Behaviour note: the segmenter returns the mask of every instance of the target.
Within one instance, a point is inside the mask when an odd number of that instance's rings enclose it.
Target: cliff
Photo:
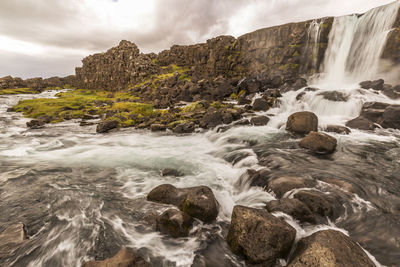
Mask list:
[[[188,69],[187,74],[195,80],[215,78],[221,75],[226,78],[235,78],[260,75],[268,76],[281,75],[288,78],[316,72],[321,64],[328,40],[333,18],[326,18],[321,20],[287,24],[259,30],[244,35],[236,39],[231,36],[220,36],[209,40],[205,43],[185,46],[175,45],[168,50],[163,51],[158,54],[141,54],[136,45],[128,41],[123,41],[117,46],[105,52],[86,57],[83,61],[82,67],[76,68],[77,85],[84,88],[116,90],[125,89],[141,82],[152,75],[162,74],[165,67],[175,65]]]

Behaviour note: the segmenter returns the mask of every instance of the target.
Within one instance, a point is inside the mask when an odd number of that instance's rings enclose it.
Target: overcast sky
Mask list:
[[[394,0],[0,0],[0,77],[7,75],[17,76],[25,78],[38,76],[47,77],[74,74],[74,68],[81,65],[81,59],[90,54],[104,51],[117,44],[123,39],[129,40],[137,44],[142,52],[158,52],[168,48],[174,44],[188,44],[200,42],[219,35],[232,35],[236,37],[248,32],[265,27],[320,17],[363,12],[377,6],[392,2]]]

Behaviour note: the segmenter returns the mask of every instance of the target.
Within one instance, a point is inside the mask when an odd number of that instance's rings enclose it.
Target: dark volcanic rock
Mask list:
[[[267,125],[270,119],[266,116],[255,116],[257,117],[253,117],[250,119],[250,123],[253,125],[258,126]]]
[[[218,215],[219,205],[211,189],[205,186],[200,186],[198,187],[188,188],[188,192],[186,197],[181,204],[180,208],[184,212],[195,218],[197,218],[204,222],[208,223],[216,219]]]
[[[296,233],[296,230],[284,221],[277,218],[270,214],[265,210],[250,208],[242,206],[235,206],[233,210],[229,231],[227,237],[227,241],[233,252],[237,254],[242,255],[251,263],[258,264],[262,264],[266,266],[273,266],[275,262],[278,258],[285,258],[288,254],[294,241]]]
[[[205,186],[201,186],[186,188],[179,189],[169,184],[163,184],[153,189],[147,196],[147,200],[167,204],[171,204],[177,206],[181,210],[189,215],[193,217],[201,220],[207,223],[215,220],[218,215],[219,205],[211,189]]]
[[[118,121],[114,120],[107,120],[100,122],[97,126],[96,131],[99,133],[105,133],[113,129],[118,127],[119,123]]]
[[[270,178],[271,172],[268,168],[266,168],[257,171],[252,169],[245,170],[247,171],[240,177],[240,182],[243,183],[249,183],[250,185],[251,186],[266,187]]]
[[[109,267],[113,266],[124,267],[151,267],[152,265],[144,260],[143,258],[136,254],[133,250],[128,248],[124,248],[119,251],[116,255],[111,258],[100,261],[90,261],[83,264],[83,267]]]
[[[347,122],[346,125],[348,127],[363,130],[373,130],[378,127],[375,124],[369,120],[365,118],[360,116]]]
[[[300,141],[299,145],[300,147],[308,149],[316,153],[321,154],[330,154],[334,152],[336,148],[337,144],[337,139],[329,135],[322,133],[314,132],[312,131]]]
[[[287,130],[294,133],[303,134],[307,134],[312,131],[317,132],[318,130],[318,118],[315,114],[311,112],[304,111],[302,112],[298,112],[293,114],[288,117],[286,125],[286,130]]]
[[[346,102],[348,100],[348,96],[341,92],[334,91],[331,91],[327,92],[322,92],[317,95],[322,95],[324,99],[337,102]]]
[[[162,214],[157,218],[156,225],[156,229],[161,232],[169,235],[176,238],[179,237],[186,237],[189,233],[193,223],[193,218],[183,212],[179,210],[173,209],[169,209]]]
[[[333,132],[341,134],[347,134],[351,133],[351,130],[348,128],[343,126],[337,125],[328,125],[325,130],[327,132]]]
[[[317,222],[311,210],[302,202],[297,199],[282,198],[284,199],[275,200],[271,201],[266,204],[266,209],[270,212],[276,212],[280,211],[292,216],[295,219],[301,222],[306,222],[313,223]]]
[[[272,190],[278,198],[281,198],[285,193],[294,189],[303,188],[310,188],[315,186],[316,182],[313,180],[302,177],[288,176],[283,176],[281,177],[275,178],[269,181],[268,186],[268,190]]]
[[[200,122],[200,127],[209,129],[212,128],[213,128],[223,123],[223,117],[221,113],[222,112],[216,111],[212,112],[209,112],[203,116],[203,117]]]
[[[299,241],[295,250],[292,255],[288,265],[290,267],[328,266],[349,267],[358,267],[362,266],[369,267],[367,266],[374,267],[375,265],[358,244],[352,241],[349,237],[338,231],[330,230],[326,230],[317,232],[310,236],[304,238]]]
[[[150,126],[150,130],[154,132],[163,131],[165,131],[167,127],[165,126],[167,125],[161,124],[153,124]]]
[[[195,131],[195,124],[192,122],[187,122],[185,123],[181,123],[175,126],[172,130],[173,132],[178,134],[187,133],[191,133]]]
[[[387,128],[400,129],[400,105],[394,105],[386,108],[382,116],[381,126],[385,128]]]
[[[316,191],[300,191],[294,195],[294,197],[304,203],[312,212],[320,215],[324,217],[326,216],[329,217],[333,217],[334,213],[334,208],[330,202],[326,199],[325,195]]]
[[[45,122],[41,120],[37,120],[35,119],[33,120],[32,120],[26,123],[27,126],[32,129],[37,129],[42,128],[45,124]]]
[[[10,226],[0,233],[0,258],[4,258],[12,256],[14,253],[25,241],[27,239],[26,234],[23,223],[19,223]]]
[[[382,79],[378,79],[380,80],[370,81],[366,81],[362,82],[359,84],[361,88],[366,89],[383,90],[384,80]]]
[[[253,110],[258,111],[267,111],[269,108],[268,102],[263,98],[258,98],[254,100],[253,106]]]

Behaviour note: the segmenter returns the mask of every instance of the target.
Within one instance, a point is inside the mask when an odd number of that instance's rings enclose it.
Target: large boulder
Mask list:
[[[350,239],[349,237],[338,231],[330,230],[324,230],[315,233],[310,236],[304,238],[299,241],[289,263],[288,267],[315,267],[324,266],[347,267],[374,267],[375,265],[359,245]]]
[[[281,198],[285,193],[294,189],[303,188],[309,188],[313,187],[317,184],[314,180],[302,177],[290,176],[283,176],[277,178],[271,179],[268,183],[268,190],[269,190],[273,191],[278,198]]]
[[[287,257],[295,238],[296,230],[284,221],[273,216],[265,210],[251,208],[238,205],[234,207],[227,237],[227,241],[233,252],[237,254],[242,255],[251,263],[256,264],[261,264],[267,266],[273,266],[277,259]]]
[[[306,111],[302,111],[304,112],[297,112],[289,116],[287,120],[286,126],[286,130],[287,130],[294,133],[301,134],[307,134],[312,131],[317,132],[318,130],[318,118],[314,113]]]
[[[255,116],[250,119],[250,122],[252,125],[259,126],[267,125],[270,119],[266,116]]]
[[[37,129],[42,128],[45,124],[46,123],[42,120],[39,120],[36,119],[32,120],[26,123],[27,127],[31,128],[32,129]]]
[[[19,248],[25,241],[27,239],[26,234],[23,223],[17,223],[19,224],[12,225],[5,229],[0,235],[0,258],[4,258],[12,256],[15,250]]]
[[[193,219],[187,214],[179,210],[173,209],[169,209],[163,213],[157,218],[156,223],[156,229],[161,232],[169,235],[176,238],[179,237],[186,237],[189,233],[193,223]]]
[[[186,188],[179,189],[169,184],[163,184],[153,189],[147,196],[147,200],[167,204],[171,204],[177,206],[181,210],[189,215],[193,217],[201,220],[207,223],[215,220],[218,215],[219,208],[219,204],[210,188],[205,186],[201,186]]]
[[[97,126],[96,131],[99,133],[105,133],[113,129],[118,127],[119,123],[117,120],[107,120],[100,122]]]
[[[312,131],[300,141],[299,145],[300,147],[308,149],[316,153],[321,154],[330,154],[334,152],[336,148],[337,144],[337,140],[333,137],[324,133],[320,133]]]
[[[268,101],[263,98],[258,98],[254,100],[253,106],[253,110],[258,111],[267,111],[269,108]]]
[[[378,127],[374,124],[374,123],[367,119],[361,116],[358,117],[347,122],[346,121],[346,126],[352,128],[362,130],[373,130]]]
[[[266,209],[270,212],[283,212],[291,216],[295,219],[301,222],[315,223],[316,221],[315,217],[310,209],[304,203],[297,199],[282,198],[284,199],[275,200],[271,201],[266,204]]]
[[[110,258],[100,261],[90,261],[83,264],[83,267],[109,267],[113,266],[120,267],[151,267],[152,265],[144,260],[143,258],[136,254],[133,250],[128,248],[125,248],[120,250],[117,254]]]

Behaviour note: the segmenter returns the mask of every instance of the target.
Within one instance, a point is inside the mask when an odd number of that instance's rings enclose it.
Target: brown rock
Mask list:
[[[301,222],[305,222],[314,223],[316,222],[316,220],[310,209],[303,203],[297,199],[296,199],[282,198],[284,199],[275,200],[271,201],[266,204],[266,209],[270,212],[279,212],[277,211],[283,212],[291,216],[295,219]]]
[[[19,223],[10,226],[0,233],[0,258],[4,258],[9,257],[13,255],[15,250],[19,248],[25,241],[27,239],[26,234],[23,223]]]
[[[351,130],[348,128],[343,126],[337,125],[328,125],[325,130],[327,132],[333,132],[341,134],[347,134],[351,133]]]
[[[272,190],[278,198],[281,198],[285,193],[294,189],[301,188],[309,188],[315,186],[315,181],[310,179],[307,179],[303,177],[287,176],[282,176],[284,177],[280,177],[270,180],[268,184],[268,190]]]
[[[330,230],[326,230],[317,232],[310,236],[304,238],[299,241],[295,250],[287,267],[316,267],[323,266],[346,267],[358,267],[362,266],[369,267],[367,266],[374,267],[375,265],[367,255],[361,248],[361,247],[354,242],[348,237],[339,231]]]
[[[124,248],[119,251],[116,255],[111,258],[100,261],[90,261],[83,264],[83,267],[137,267],[148,267],[152,266],[151,264],[147,262],[141,257],[136,254],[133,250],[128,248]]]
[[[288,254],[294,241],[296,233],[296,230],[284,221],[277,218],[268,213],[266,210],[255,209],[242,206],[235,206],[233,210],[231,221],[227,237],[227,241],[233,252],[237,254],[242,255],[251,263],[258,264],[262,264],[266,266],[273,266],[278,258],[285,258]]]
[[[337,144],[337,139],[329,135],[322,133],[314,132],[312,131],[305,137],[300,141],[299,145],[300,147],[308,149],[316,153],[321,154],[330,154],[334,152],[336,148]]]
[[[302,112],[298,112],[293,114],[289,116],[286,125],[286,130],[290,131],[291,132],[301,134],[306,134],[312,131],[317,132],[318,130],[318,118],[315,114],[311,112],[304,111]]]
[[[169,209],[162,214],[157,218],[156,229],[161,232],[169,235],[176,238],[179,237],[186,237],[189,233],[193,223],[193,219],[187,214],[181,211],[173,209]]]

